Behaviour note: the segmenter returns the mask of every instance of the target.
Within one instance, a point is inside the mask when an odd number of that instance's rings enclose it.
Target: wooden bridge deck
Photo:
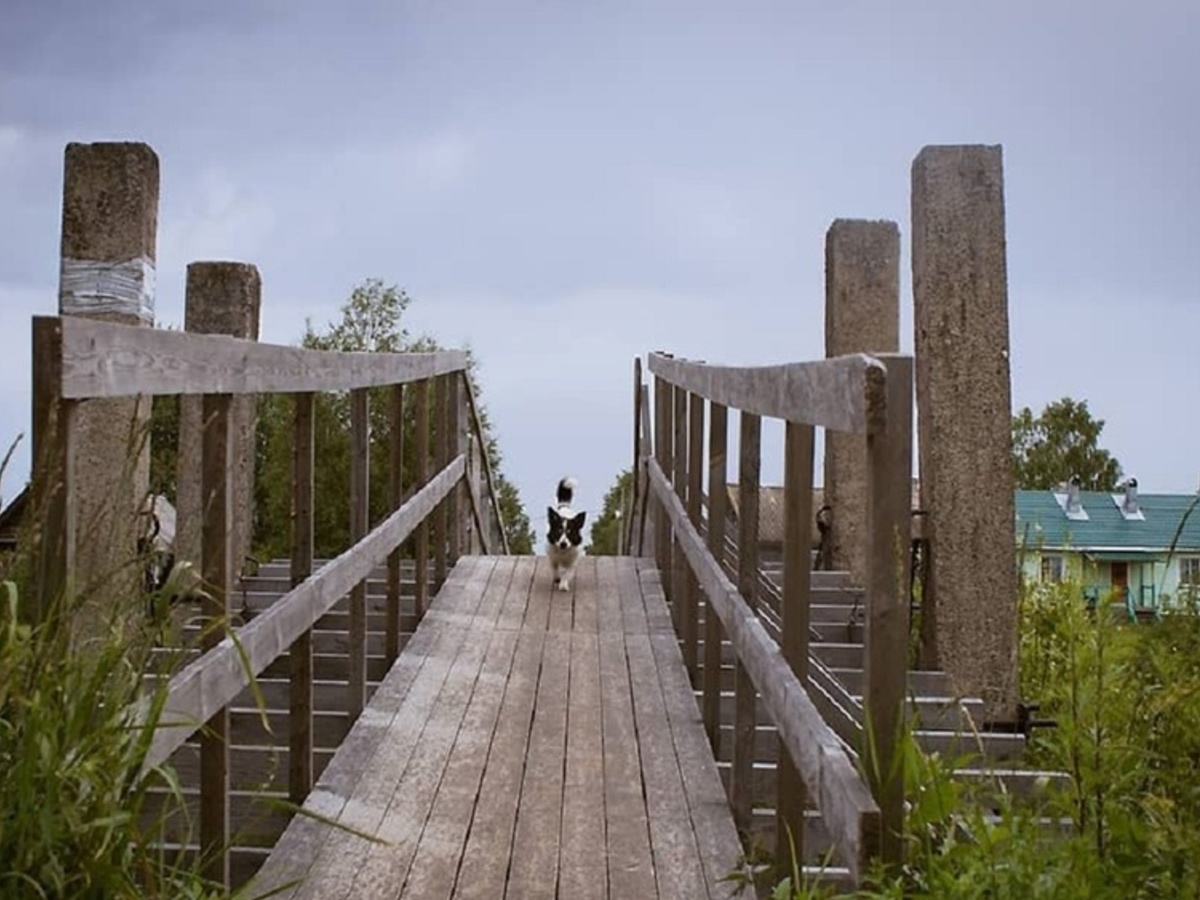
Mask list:
[[[458,562],[418,629],[311,793],[305,809],[338,822],[340,828],[298,814],[253,882],[256,891],[302,880],[279,896],[333,898],[667,898],[727,897],[733,888],[718,881],[737,865],[740,851],[734,824],[687,677],[653,562],[628,558],[584,559],[571,593],[553,591],[547,560],[533,557],[465,557]],[[378,837],[374,842],[347,829]]]

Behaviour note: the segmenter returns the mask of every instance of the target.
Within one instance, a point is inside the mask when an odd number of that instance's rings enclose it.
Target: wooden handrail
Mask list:
[[[147,328],[69,317],[35,317],[35,321],[56,318],[61,334],[62,357],[61,396],[68,399],[141,395],[283,393],[345,390],[408,383],[466,369],[466,353],[453,350],[428,353],[383,353],[318,351],[289,346],[266,344],[225,336]]]
[[[698,394],[708,400],[746,413],[856,433],[867,433],[878,426],[878,409],[883,399],[875,387],[886,368],[878,359],[862,354],[855,354],[818,361],[754,367],[729,367],[689,361],[652,352],[648,360],[649,371],[676,386]]]
[[[169,682],[165,707],[145,762],[144,770],[161,764],[216,712],[231,702],[248,684],[332,608],[335,603],[386,559],[391,551],[410,536],[416,528],[454,488],[465,472],[465,457],[460,455],[361,540],[318,570],[262,613],[176,674]]]
[[[686,515],[686,510],[655,459],[648,466],[650,488],[667,515],[679,545],[722,624],[730,642],[749,675],[809,791],[817,801],[830,836],[855,880],[862,879],[872,858],[879,855],[882,826],[879,808],[836,735],[829,727],[760,620],[739,593]]]

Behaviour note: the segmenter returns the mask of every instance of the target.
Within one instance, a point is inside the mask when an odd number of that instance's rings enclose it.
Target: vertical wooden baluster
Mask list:
[[[369,423],[369,389],[361,388],[350,392],[351,409],[350,538],[352,544],[357,544],[369,531],[369,460],[370,446]],[[351,725],[356,721],[366,702],[366,602],[367,578],[351,588],[349,603],[349,643],[348,714]]]
[[[761,418],[741,410],[739,414],[740,424],[738,542],[739,552],[737,578],[739,592],[753,611],[757,608],[757,582],[759,562],[759,488],[761,457]],[[739,660],[735,667],[735,703],[734,748],[731,773],[732,804],[736,826],[747,835],[752,822],[752,782],[756,727],[756,691],[745,667]]]
[[[434,478],[448,463],[449,444],[448,383],[446,375],[435,378],[435,399],[433,404],[434,418]],[[445,581],[448,569],[447,560],[448,536],[449,496],[439,503],[433,514],[434,589],[438,592]]]
[[[809,425],[787,422],[785,426],[784,470],[784,545],[781,617],[781,648],[785,659],[802,684],[807,684],[809,611],[814,447],[814,428]],[[776,856],[785,865],[793,851],[797,861],[804,861],[806,790],[793,759],[781,740],[778,753]]]
[[[708,548],[719,561],[723,553],[726,533],[727,487],[728,410],[723,404],[711,403],[709,413],[709,448]],[[715,758],[721,759],[720,732],[720,682],[724,629],[710,602],[705,611],[703,713],[706,729]]]
[[[202,403],[203,430],[202,463],[202,574],[207,595],[203,606],[208,621],[201,647],[206,651],[221,641],[227,632],[229,596],[231,592],[229,473],[231,468],[230,435],[232,396],[228,394],[204,395]],[[200,838],[205,877],[224,886],[229,886],[229,811],[228,807],[229,773],[228,743],[230,716],[226,705],[206,723],[201,736],[201,797]]]
[[[404,498],[403,471],[404,449],[404,384],[396,384],[390,390],[389,425],[390,435],[388,485],[389,509],[394,512],[402,506]],[[402,551],[399,546],[388,555],[385,653],[389,671],[400,651],[401,565]]]
[[[76,505],[74,485],[74,422],[78,402],[62,398],[62,327],[60,318],[34,317],[32,333],[32,495],[33,522],[37,530],[35,588],[24,615],[33,623],[41,621],[71,583],[75,568]]]
[[[424,379],[417,382],[414,389],[416,410],[415,437],[414,493],[425,486],[429,478],[430,426],[430,379]],[[417,527],[414,540],[415,590],[414,607],[418,624],[428,604],[429,592],[429,522],[427,517]]]
[[[462,453],[461,434],[462,417],[460,383],[460,372],[446,374],[444,384],[446,389],[445,406],[446,435],[444,466],[454,461]],[[462,552],[463,541],[464,505],[463,494],[464,480],[460,479],[447,496],[447,514],[448,564],[451,568],[456,563]]]
[[[314,393],[300,393],[293,396],[292,522],[290,581],[293,588],[311,576],[313,566],[314,490]],[[301,804],[311,790],[313,782],[313,683],[312,630],[308,629],[290,646],[289,773],[289,798],[293,803]]]

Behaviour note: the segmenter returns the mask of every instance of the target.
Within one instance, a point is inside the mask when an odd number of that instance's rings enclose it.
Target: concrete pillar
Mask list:
[[[253,340],[258,340],[261,308],[261,277],[255,265],[235,262],[193,262],[187,268],[185,307],[185,330],[193,333],[222,334]],[[233,398],[231,414],[233,472],[231,490],[231,529],[230,542],[232,565],[235,576],[245,569],[245,558],[251,551],[255,452],[256,396],[246,395]],[[201,396],[181,397],[177,489],[178,521],[176,543],[176,557],[199,565],[201,534]]]
[[[59,314],[148,327],[153,324],[154,312],[159,163],[153,148],[141,143],[69,143],[65,149],[59,301]],[[78,409],[75,453],[78,526],[75,576],[80,587],[104,585],[96,596],[104,616],[118,598],[135,599],[140,574],[134,562],[149,482],[149,400],[117,398],[88,400]]]
[[[1015,717],[1017,696],[1017,579],[1013,533],[1014,483],[1011,465],[1011,400],[1002,152],[1000,146],[944,146],[923,148],[912,167],[912,253],[921,491],[931,558],[922,608],[923,661],[949,671],[958,692],[984,698],[988,720],[1009,721]]]
[[[899,231],[896,223],[888,221],[835,220],[826,234],[826,264],[825,355],[831,357],[854,353],[895,353],[899,351]],[[855,585],[865,585],[866,565],[867,456],[864,436],[829,431],[825,434],[824,500],[831,508],[831,561],[833,569],[849,571]]]

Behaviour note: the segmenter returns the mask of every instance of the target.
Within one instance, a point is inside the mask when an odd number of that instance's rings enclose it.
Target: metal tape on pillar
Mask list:
[[[134,317],[151,325],[154,319],[155,269],[154,262],[145,256],[125,261],[105,261],[61,259],[59,308],[63,315],[115,314]]]

